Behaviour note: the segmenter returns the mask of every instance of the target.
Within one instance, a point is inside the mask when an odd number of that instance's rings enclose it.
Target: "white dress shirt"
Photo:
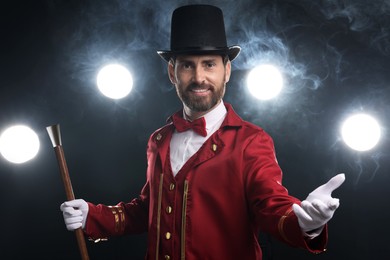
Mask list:
[[[188,160],[192,156],[196,153],[203,144],[213,133],[219,129],[227,113],[226,107],[225,107],[223,102],[221,101],[219,105],[205,115],[204,116],[206,123],[206,127],[207,135],[208,136],[204,137],[196,133],[191,129],[180,133],[175,130],[172,137],[170,144],[170,157],[172,170],[174,177]],[[187,119],[187,118],[183,109],[183,118]]]

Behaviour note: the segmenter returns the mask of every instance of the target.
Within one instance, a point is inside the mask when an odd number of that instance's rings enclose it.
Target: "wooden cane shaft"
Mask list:
[[[59,166],[60,170],[61,177],[63,181],[64,186],[67,200],[74,200],[75,198],[70,178],[64,153],[62,146],[56,146],[54,148]]]
[[[55,152],[58,163],[66,194],[67,201],[68,200],[74,200],[75,198],[67,166],[64,153],[62,146],[58,146],[54,147]],[[83,260],[89,260],[89,258],[84,236],[82,228],[79,228],[75,230],[75,233],[78,244],[79,249],[82,259]]]
[[[82,228],[79,228],[75,230],[75,233],[79,249],[81,255],[81,259],[84,260],[89,260],[89,257],[85,240],[84,234]]]

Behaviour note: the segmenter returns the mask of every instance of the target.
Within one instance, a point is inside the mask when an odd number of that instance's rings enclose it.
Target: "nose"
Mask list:
[[[193,80],[194,82],[195,83],[200,85],[201,84],[204,82],[206,77],[204,69],[203,70],[202,66],[196,66],[194,70]]]

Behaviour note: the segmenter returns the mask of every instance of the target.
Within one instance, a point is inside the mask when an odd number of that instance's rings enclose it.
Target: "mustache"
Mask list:
[[[186,88],[187,90],[198,89],[209,89],[213,90],[215,88],[212,85],[208,84],[202,84],[193,83],[189,84]]]

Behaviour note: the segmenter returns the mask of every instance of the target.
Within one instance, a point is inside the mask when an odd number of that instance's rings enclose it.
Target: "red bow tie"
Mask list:
[[[183,132],[189,129],[191,129],[198,134],[204,137],[208,136],[207,135],[206,126],[205,128],[206,123],[204,117],[199,118],[193,121],[188,121],[183,118],[179,116],[179,113],[177,113],[172,116],[173,123],[175,127],[178,132]]]

